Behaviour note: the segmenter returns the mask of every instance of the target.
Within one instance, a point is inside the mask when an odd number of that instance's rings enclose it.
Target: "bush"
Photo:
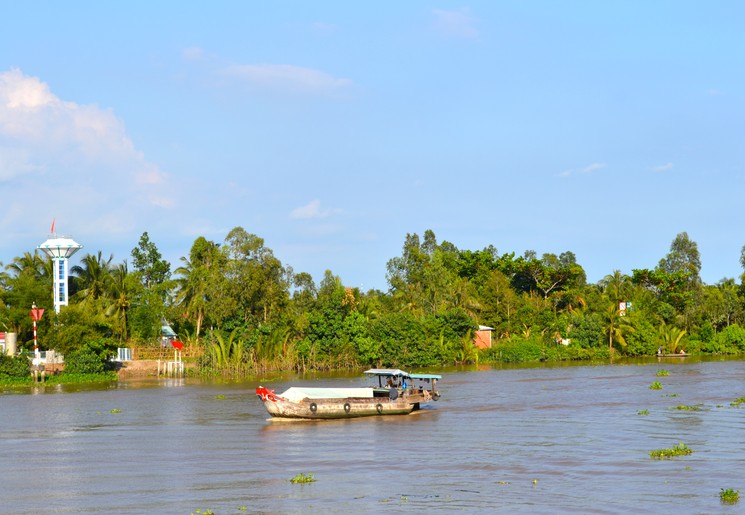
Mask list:
[[[13,357],[0,354],[0,378],[17,377],[25,377],[29,376],[29,360],[24,356],[15,356]]]
[[[642,356],[655,354],[659,345],[658,340],[658,330],[652,323],[647,320],[641,320],[636,326],[636,330],[627,334],[625,339],[627,344],[625,353],[630,356]]]
[[[65,374],[100,374],[106,371],[109,358],[113,355],[111,348],[113,344],[107,339],[102,338],[88,342],[80,349],[65,357]]]
[[[516,338],[495,344],[493,347],[485,351],[485,360],[492,361],[507,363],[516,363],[534,361],[540,360],[543,356],[543,350],[544,346],[540,336],[526,339],[520,338]]]
[[[745,329],[734,323],[718,333],[708,342],[703,343],[702,350],[712,353],[723,354],[732,354],[745,349]]]

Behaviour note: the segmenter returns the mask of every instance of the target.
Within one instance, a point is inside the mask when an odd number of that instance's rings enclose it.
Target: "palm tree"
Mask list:
[[[47,279],[52,277],[52,264],[50,259],[46,259],[35,253],[25,252],[23,256],[14,258],[13,263],[6,266],[6,269],[13,273],[17,277],[24,275],[29,275],[37,279]]]
[[[678,347],[682,339],[686,333],[686,329],[680,329],[672,325],[668,325],[663,322],[660,326],[658,332],[658,337],[662,347],[672,354],[676,354],[678,351]]]
[[[605,334],[607,335],[609,343],[609,351],[613,349],[614,341],[622,347],[626,347],[625,334],[634,330],[630,323],[629,318],[625,316],[622,316],[617,304],[614,303],[610,305],[606,311],[605,318]]]
[[[111,279],[111,262],[113,259],[113,254],[105,261],[100,250],[97,255],[87,254],[81,261],[81,265],[76,265],[71,268],[71,273],[76,275],[77,282],[80,289],[76,295],[82,298],[82,302],[85,303],[104,297],[108,290],[108,285]]]
[[[629,276],[621,273],[619,270],[614,270],[612,274],[605,276],[599,283],[605,295],[611,300],[616,303],[623,301],[629,301],[633,284]]]
[[[128,269],[126,261],[116,266],[111,270],[107,294],[111,302],[104,313],[108,316],[113,316],[118,323],[121,342],[127,339],[127,314],[130,304],[128,281]]]

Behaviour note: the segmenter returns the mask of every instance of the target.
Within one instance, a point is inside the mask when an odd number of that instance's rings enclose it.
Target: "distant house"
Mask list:
[[[161,323],[161,347],[170,347],[172,342],[178,337],[176,333],[167,322],[164,318]]]
[[[475,346],[480,349],[486,349],[492,347],[492,333],[495,329],[487,326],[479,325],[474,334],[474,339],[473,341]]]

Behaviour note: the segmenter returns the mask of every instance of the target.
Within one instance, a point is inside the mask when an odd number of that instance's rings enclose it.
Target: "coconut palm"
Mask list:
[[[114,317],[119,328],[120,340],[123,341],[127,339],[127,315],[130,304],[130,291],[128,283],[128,269],[126,261],[116,266],[111,270],[107,293],[110,303],[106,309],[105,315]]]
[[[678,349],[681,342],[686,333],[686,329],[680,329],[672,325],[668,325],[663,322],[658,329],[658,338],[662,347],[668,350],[669,353],[674,354],[678,353]]]
[[[628,275],[623,274],[618,270],[614,270],[612,274],[605,276],[599,283],[599,285],[602,289],[604,294],[612,301],[616,303],[623,301],[629,301],[630,299],[633,286],[631,279]]]
[[[52,277],[52,263],[50,259],[43,258],[38,254],[29,252],[25,252],[22,256],[14,258],[13,263],[4,267],[16,277],[23,275],[28,275],[37,279],[48,279]]]
[[[625,337],[629,332],[635,331],[631,325],[629,317],[622,315],[617,304],[614,303],[608,306],[605,313],[605,333],[608,338],[609,346],[609,350],[613,349],[614,343],[618,343],[622,347],[626,347],[626,342]]]
[[[76,265],[71,268],[71,273],[76,276],[76,282],[79,289],[76,295],[80,298],[82,303],[86,303],[96,300],[105,296],[107,292],[111,277],[113,254],[108,259],[104,259],[101,251],[96,255],[88,254],[82,258],[80,265]]]

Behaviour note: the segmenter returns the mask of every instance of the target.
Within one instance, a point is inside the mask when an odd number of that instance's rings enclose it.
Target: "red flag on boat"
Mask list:
[[[176,340],[174,340],[170,342],[174,348],[178,350],[181,350],[184,346],[183,342]]]
[[[51,234],[55,234],[54,229],[55,231],[55,220],[54,218],[51,226],[50,233]]]

